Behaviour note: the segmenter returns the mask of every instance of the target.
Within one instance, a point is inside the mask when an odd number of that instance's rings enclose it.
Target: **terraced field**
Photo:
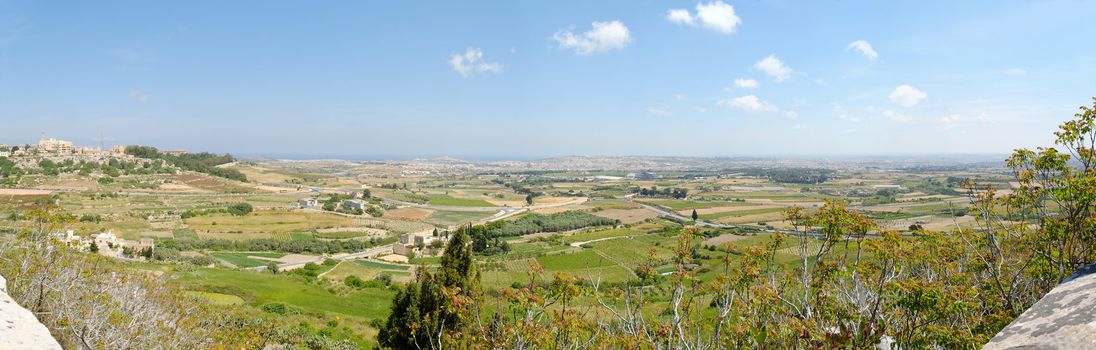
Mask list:
[[[352,225],[353,219],[347,217],[331,214],[296,211],[258,211],[245,216],[217,215],[198,216],[184,220],[187,225],[195,231],[212,233],[221,238],[236,239],[233,235],[244,234],[265,234],[298,232]]]
[[[434,195],[429,197],[428,204],[432,205],[441,206],[470,207],[492,207],[496,205],[481,199],[472,199],[458,198],[442,195]]]

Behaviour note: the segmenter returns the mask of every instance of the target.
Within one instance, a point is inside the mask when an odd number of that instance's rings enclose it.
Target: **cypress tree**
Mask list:
[[[444,347],[444,341],[461,336],[461,330],[469,326],[476,312],[475,303],[480,297],[480,275],[474,264],[469,225],[468,229],[461,227],[451,238],[441,259],[438,272],[432,275],[424,265],[418,269],[416,281],[410,283],[398,293],[392,304],[392,312],[377,337],[381,346],[394,349],[419,349]],[[439,333],[443,339],[438,339]]]

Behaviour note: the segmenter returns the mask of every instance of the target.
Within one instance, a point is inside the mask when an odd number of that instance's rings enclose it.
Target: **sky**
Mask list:
[[[596,1],[432,2],[420,1],[0,1],[0,144],[34,143],[41,133],[81,144],[140,144],[172,149],[258,155],[329,156],[375,156],[538,157],[578,155],[735,156],[1005,154],[1018,147],[1052,146],[1054,130],[1096,95],[1096,27],[1090,24],[1096,1]]]

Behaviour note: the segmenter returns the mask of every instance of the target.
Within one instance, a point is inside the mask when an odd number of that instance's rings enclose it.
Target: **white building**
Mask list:
[[[317,198],[313,197],[311,198],[307,198],[299,199],[298,202],[298,206],[299,208],[304,209],[314,208],[318,206],[318,202]]]
[[[360,200],[347,200],[343,202],[342,206],[344,209],[355,210],[364,210],[364,202]]]
[[[73,147],[73,143],[69,141],[59,140],[51,138],[47,139],[39,139],[38,148],[43,151],[49,153],[72,153],[74,149]]]
[[[393,253],[400,255],[409,256],[413,254],[417,256],[428,256],[437,255],[444,251],[444,244],[447,240],[446,237],[440,237],[434,236],[431,230],[409,233],[400,235],[399,242],[393,245]],[[441,242],[441,249],[433,249],[435,242]]]

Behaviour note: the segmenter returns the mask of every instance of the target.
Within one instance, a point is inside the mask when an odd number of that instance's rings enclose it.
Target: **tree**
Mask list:
[[[89,252],[93,253],[97,253],[99,250],[98,244],[94,241],[89,244]]]
[[[397,295],[392,304],[392,312],[384,326],[379,331],[378,340],[383,347],[398,349],[442,349],[459,346],[450,344],[465,344],[476,339],[466,332],[472,324],[472,317],[478,314],[476,301],[481,297],[480,275],[472,258],[471,238],[468,234],[468,229],[460,227],[449,242],[440,262],[440,268],[433,274],[425,267],[418,269],[416,281],[409,283]]]
[[[693,208],[692,212],[691,217],[693,221],[697,221],[699,216],[695,208],[694,210]]]
[[[273,274],[278,274],[280,270],[279,265],[275,262],[269,262],[267,265],[267,270],[268,270]]]
[[[253,211],[253,207],[251,204],[244,202],[240,203],[234,204],[227,208],[228,213],[237,216],[244,216],[249,214]]]
[[[533,203],[534,199],[532,194],[528,194],[525,199],[526,203],[531,206]]]

